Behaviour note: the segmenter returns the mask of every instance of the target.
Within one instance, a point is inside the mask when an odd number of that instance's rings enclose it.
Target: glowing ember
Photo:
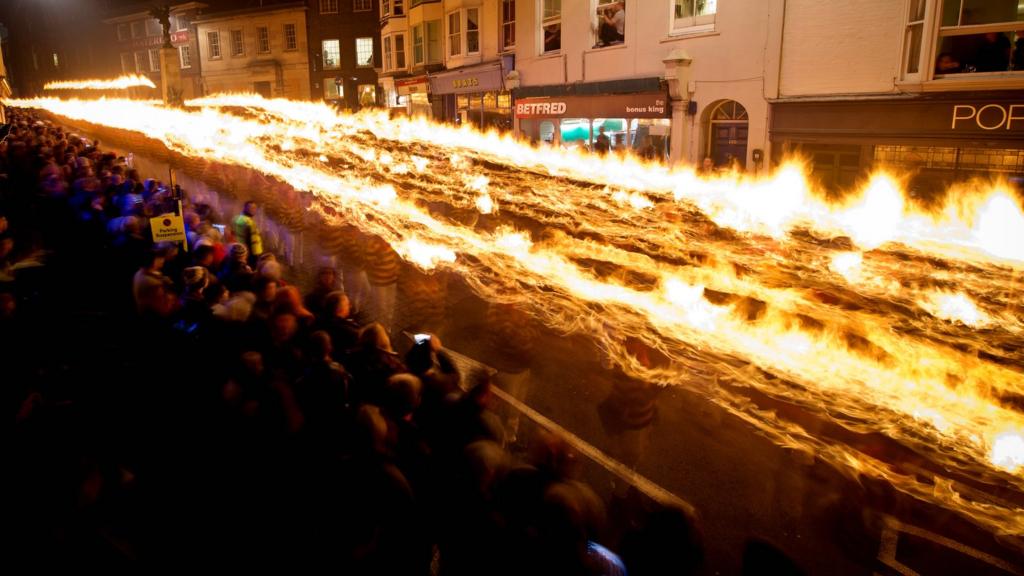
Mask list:
[[[146,76],[135,74],[131,74],[105,80],[101,79],[70,80],[50,82],[44,85],[44,90],[120,90],[135,87],[141,87],[156,88],[156,85]]]
[[[1014,199],[991,183],[965,192],[973,199],[926,214],[905,199],[895,178],[876,174],[858,197],[832,204],[816,194],[798,165],[790,165],[765,178],[698,178],[692,171],[528,145],[494,133],[484,134],[413,118],[391,119],[384,113],[339,114],[322,104],[233,95],[189,101],[185,110],[129,100],[87,101],[47,99],[10,102],[16,106],[43,108],[65,117],[141,133],[188,157],[212,159],[266,173],[314,195],[313,209],[329,222],[350,223],[389,242],[402,257],[425,269],[437,267],[457,272],[486,300],[517,302],[555,329],[591,333],[613,362],[635,377],[692,388],[783,445],[797,447],[850,474],[882,478],[911,496],[955,511],[1000,533],[1024,534],[1024,516],[1007,504],[975,501],[952,490],[935,490],[936,483],[967,476],[1024,494],[1024,479],[1010,467],[1015,439],[1005,440],[1006,430],[1024,430],[1024,415],[1013,403],[1024,395],[1019,344],[1022,323],[1011,313],[1021,297],[1011,287],[1024,264],[1020,238],[1024,213]],[[711,371],[782,402],[818,408],[842,430],[881,433],[930,462],[926,473],[911,474],[836,435],[808,431],[706,375]],[[518,227],[474,227],[426,206],[493,208],[495,200]],[[639,365],[622,344],[628,337],[642,340],[668,357],[669,366],[655,370]],[[960,289],[962,298],[934,299],[937,280]],[[973,327],[985,325],[984,341]]]

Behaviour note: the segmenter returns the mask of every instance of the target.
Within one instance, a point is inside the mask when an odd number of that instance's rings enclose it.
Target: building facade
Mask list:
[[[107,26],[106,35],[113,44],[108,48],[113,56],[108,75],[139,74],[148,76],[158,86],[154,89],[142,87],[132,88],[135,96],[158,98],[162,94],[162,76],[160,66],[160,48],[162,44],[162,25],[151,16],[147,5],[137,5],[107,17],[103,22]],[[171,43],[177,51],[176,65],[180,68],[181,99],[200,97],[203,93],[201,78],[201,62],[198,56],[199,50],[194,23],[207,5],[199,2],[187,2],[170,5]]]
[[[442,101],[430,97],[428,73],[444,70],[442,49],[444,8],[442,0],[380,0],[382,58],[382,70],[380,81],[384,104],[394,113],[443,117]]]
[[[950,182],[979,176],[1003,178],[1020,183],[1024,178],[1024,5],[1016,0],[846,0],[840,1],[788,0],[785,17],[785,37],[782,45],[779,90],[772,100],[771,138],[775,160],[794,152],[808,158],[820,183],[829,188],[847,188],[873,168],[888,166],[912,175],[911,189],[921,193],[945,187]]]
[[[653,145],[661,158],[696,163],[709,156],[719,166],[731,165],[755,172],[764,169],[768,151],[768,95],[776,89],[784,0],[589,0],[521,0],[515,4],[515,45],[516,59],[515,122],[518,135],[563,146],[593,147],[603,129],[613,148],[639,148]]]
[[[314,99],[323,99],[343,108],[355,110],[365,106],[375,106],[379,103],[377,70],[380,66],[381,42],[379,13],[381,0],[310,0],[308,12],[308,40],[310,55],[310,93]]]
[[[203,94],[225,92],[254,92],[267,97],[309,100],[311,95],[310,63],[306,29],[306,3],[289,3],[209,14],[196,21]]]

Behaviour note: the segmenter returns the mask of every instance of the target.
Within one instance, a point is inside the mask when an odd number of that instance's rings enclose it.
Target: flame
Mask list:
[[[128,74],[112,79],[92,79],[57,81],[51,82],[44,85],[44,90],[120,90],[135,87],[141,87],[156,88],[156,85],[147,77],[143,75],[133,74]]]
[[[937,291],[927,294],[927,299],[919,302],[920,306],[934,316],[941,319],[964,324],[976,328],[984,327],[990,323],[990,319],[976,304],[970,297],[963,293],[952,293]]]
[[[1024,433],[1018,432],[1007,432],[997,436],[993,444],[991,454],[991,460],[995,465],[1005,469],[1010,472],[1016,472],[1024,466]]]
[[[979,185],[968,193],[973,200],[924,212],[906,199],[896,178],[881,173],[868,180],[861,195],[831,203],[815,192],[797,163],[759,180],[735,174],[703,180],[689,168],[669,168],[632,159],[529,146],[502,135],[440,125],[421,118],[389,119],[386,113],[339,114],[322,104],[229,95],[189,101],[185,110],[131,100],[20,100],[9,104],[46,109],[63,117],[144,134],[180,154],[257,171],[314,194],[313,209],[329,222],[350,222],[390,243],[402,257],[422,268],[457,271],[486,300],[520,303],[554,328],[591,334],[613,362],[635,377],[693,388],[777,442],[813,454],[849,474],[881,477],[912,497],[951,509],[996,532],[1024,535],[1024,516],[1012,504],[973,500],[956,491],[944,472],[1024,494],[1024,478],[1011,465],[1015,445],[1006,430],[1024,430],[1024,416],[1011,400],[1024,396],[1024,378],[1018,361],[991,361],[997,338],[1010,350],[1023,330],[1014,313],[987,313],[999,309],[1012,310],[1020,295],[1011,288],[1024,264],[1016,239],[1024,212],[999,185]],[[779,401],[817,409],[841,428],[860,434],[881,433],[931,462],[926,473],[906,474],[904,464],[873,456],[851,439],[810,432],[718,381],[734,381]],[[521,228],[465,225],[428,206],[486,209],[485,197]],[[639,339],[668,357],[668,366],[655,369],[639,364],[622,343],[628,337]],[[946,321],[933,297],[937,280],[958,287],[964,295]],[[853,246],[830,255],[832,242]],[[984,318],[984,339],[972,330]],[[926,308],[930,315],[906,312]]]

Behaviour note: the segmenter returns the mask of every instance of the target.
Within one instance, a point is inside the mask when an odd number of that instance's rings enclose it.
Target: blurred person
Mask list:
[[[218,278],[231,292],[250,290],[254,274],[248,263],[248,250],[242,243],[234,243],[229,247],[228,255],[222,263]]]
[[[334,291],[326,296],[323,315],[318,321],[317,326],[329,334],[334,345],[335,353],[335,358],[345,363],[348,355],[357,347],[361,327],[351,316],[351,307],[347,295],[341,291]]]
[[[622,539],[620,547],[622,558],[631,576],[654,576],[667,573],[676,574],[681,576],[699,574],[704,562],[703,537],[698,518],[685,510],[673,506],[652,503],[654,510],[649,510],[638,527],[627,530]]]
[[[949,53],[942,53],[937,57],[935,73],[938,74],[953,74],[962,72],[961,64]]]
[[[150,252],[144,265],[135,274],[132,285],[132,292],[137,311],[142,312],[162,307],[162,299],[166,297],[167,290],[172,284],[172,280],[162,273],[166,258],[166,250],[162,248],[154,248]]]
[[[312,313],[303,305],[299,291],[295,286],[284,286],[277,289],[274,305],[274,313],[287,313],[294,316],[302,329],[310,328],[314,323],[316,319]]]
[[[607,154],[611,148],[611,141],[609,137],[606,133],[606,128],[602,125],[599,129],[599,135],[596,137],[594,145],[594,151],[601,155]]]
[[[250,317],[251,320],[260,324],[266,324],[269,320],[274,311],[277,299],[278,287],[277,281],[266,277],[258,277],[253,284],[253,291],[256,298]]]
[[[995,72],[1008,71],[1011,53],[1011,43],[1005,33],[991,32],[984,35],[975,57],[975,68],[977,72]]]
[[[488,345],[486,355],[487,361],[498,370],[493,382],[520,402],[525,402],[529,393],[534,342],[537,336],[533,326],[533,320],[518,306],[511,304],[500,304],[492,303],[488,307],[485,317],[485,339]],[[503,406],[505,428],[509,436],[508,440],[510,444],[517,442],[519,429],[519,411],[512,406]]]
[[[358,403],[377,403],[381,401],[383,391],[386,382],[392,375],[405,372],[406,368],[392,347],[391,342],[384,327],[378,323],[371,323],[363,328],[359,336],[358,348],[352,355],[350,370],[354,378],[352,393],[352,401]]]
[[[310,335],[309,356],[304,373],[296,382],[294,387],[296,401],[304,416],[306,429],[313,434],[335,442],[341,433],[344,417],[349,405],[349,386],[350,376],[341,364],[337,363],[333,357],[333,345],[329,334],[325,331],[319,330]]]
[[[653,142],[653,138],[650,136],[644,136],[643,145],[639,152],[639,156],[644,159],[651,161],[659,159],[659,153]]]
[[[400,259],[392,247],[383,239],[377,236],[372,236],[367,241],[365,247],[365,257],[366,273],[370,288],[370,303],[372,311],[371,316],[372,320],[380,324],[390,334],[393,328],[398,279],[400,268]]]
[[[233,228],[237,241],[246,247],[252,264],[263,252],[263,246],[259,228],[255,219],[258,211],[258,204],[253,200],[249,200],[244,203],[242,213],[237,216],[232,222]]]
[[[704,158],[698,172],[703,175],[712,175],[715,171],[715,167],[713,159],[709,156]]]
[[[291,381],[302,373],[303,357],[298,338],[299,330],[299,322],[295,316],[287,312],[276,312],[270,319],[269,343],[265,348],[265,358],[268,369],[287,378]]]
[[[304,297],[304,304],[306,308],[315,315],[318,319],[326,317],[328,313],[326,309],[326,300],[329,295],[339,289],[339,285],[337,275],[337,271],[333,264],[329,264],[320,266],[317,271],[316,280],[313,289]]]
[[[1019,71],[1024,70],[1024,30],[1018,30],[1016,33],[1016,39],[1014,44],[1013,59],[1013,69]]]

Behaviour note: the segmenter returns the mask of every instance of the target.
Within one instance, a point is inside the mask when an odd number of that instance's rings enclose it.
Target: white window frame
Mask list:
[[[191,68],[191,58],[190,45],[186,44],[179,47],[179,57],[180,65],[181,69],[187,69]]]
[[[116,32],[118,41],[124,41],[130,39],[130,26],[126,23],[119,23],[116,27]]]
[[[339,0],[320,0],[319,2],[320,14],[337,14],[339,11]]]
[[[122,73],[127,74],[135,73],[136,72],[133,55],[131,52],[123,52],[119,54],[121,63]]]
[[[372,0],[353,0],[353,12],[363,12],[372,10]]]
[[[933,35],[926,34],[928,28],[926,24],[930,16],[932,2],[925,0],[908,0],[907,7],[907,18],[902,45],[901,72],[903,79],[910,82],[917,81],[929,76],[926,65],[928,55],[928,37]],[[918,52],[915,71],[911,71],[913,34],[915,28],[919,29]]]
[[[381,9],[381,18],[387,18],[391,15],[390,12],[391,9],[390,0],[382,0],[380,5]]]
[[[392,8],[392,15],[397,16],[404,16],[404,0],[391,0]]]
[[[162,35],[162,25],[155,18],[149,18],[144,21],[145,34],[147,37],[158,36]]]
[[[942,20],[943,0],[936,0],[936,24],[937,32],[933,39],[931,47],[933,54],[929,67],[934,78],[971,78],[1012,75],[1018,78],[1024,74],[1024,70],[983,71],[967,72],[948,75],[935,75],[934,70],[941,48],[941,44],[944,37],[974,35],[994,32],[998,33],[1015,32],[1024,28],[1024,22],[1020,21],[999,22],[975,24],[960,24],[959,20],[963,18],[963,6],[964,0],[960,0],[960,10],[957,24],[952,26],[944,26]],[[1011,55],[1013,50],[1013,46],[1011,42]]]
[[[175,31],[184,31],[188,30],[188,25],[186,17],[184,14],[179,14],[172,17],[172,24],[174,25]]]
[[[382,63],[384,71],[387,72],[391,71],[392,67],[392,39],[391,35],[385,35],[382,39],[382,44],[383,54]]]
[[[155,72],[160,72],[160,53],[159,49],[149,49],[150,71]]]
[[[209,55],[209,60],[217,60],[222,59],[222,47],[220,41],[219,31],[207,31],[206,37]]]
[[[456,57],[461,57],[463,53],[463,47],[464,39],[462,33],[462,23],[463,17],[461,9],[451,12],[446,15],[446,30],[448,50],[447,56],[451,58]]]
[[[230,39],[231,43],[230,50],[230,54],[232,58],[239,57],[244,57],[245,55],[244,31],[241,29],[230,30]]]
[[[356,66],[358,68],[372,68],[374,65],[374,56],[373,37],[357,37],[355,40]],[[360,49],[360,40],[369,40],[369,61],[364,64],[362,57],[366,54],[361,54]]]
[[[481,48],[481,9],[478,7],[468,7],[463,10],[464,16],[463,28],[465,32],[464,35],[465,39],[464,52],[467,56],[480,54]],[[476,26],[475,30],[471,30],[469,26],[469,15],[471,11],[476,13],[475,22]],[[475,35],[476,39],[476,50],[470,50],[470,39],[471,35]]]
[[[297,28],[295,23],[287,23],[282,27],[284,28],[285,44],[285,51],[292,51],[297,50],[298,46],[297,39]]]
[[[130,23],[131,38],[138,38],[145,37],[145,22],[141,20],[137,20]]]
[[[339,39],[324,39],[321,44],[321,62],[324,70],[336,70],[341,68],[340,57],[341,59],[341,45]],[[328,50],[327,48],[329,43],[333,43],[337,48],[336,57],[333,65],[328,66]]]
[[[148,52],[144,51],[135,51],[134,54],[134,58],[136,73],[142,73],[147,71],[148,67],[146,64],[148,63]]]
[[[394,68],[396,70],[406,70],[408,63],[406,52],[406,33],[397,33],[390,36],[393,40]],[[401,41],[401,49],[399,49],[399,38]],[[399,65],[399,54],[401,57],[401,65]]]
[[[501,51],[510,51],[515,49],[515,24],[516,20],[515,9],[515,0],[501,0],[500,13],[499,17],[500,21]],[[506,7],[511,7],[510,20],[506,20]],[[512,30],[511,36],[507,33],[508,29]],[[510,36],[512,37],[512,41],[508,42]]]
[[[424,64],[426,61],[426,37],[425,39],[426,28],[425,23],[421,23],[412,27],[413,47],[413,65],[415,66]]]
[[[443,63],[444,59],[444,21],[441,19],[424,21],[425,48],[425,59],[427,64]],[[437,48],[437,58],[431,58],[431,48],[432,42],[430,32],[430,24],[436,24],[437,37],[433,42]]]
[[[260,26],[256,28],[256,50],[258,54],[271,54],[271,48],[269,32],[269,27],[265,26]]]
[[[676,5],[676,0],[672,0],[670,7],[670,32],[674,35],[681,35],[697,33],[714,30],[717,16],[717,5],[720,0],[686,0],[694,3],[694,15],[677,17],[675,9]],[[713,3],[714,12],[697,15],[696,13],[699,7],[696,3],[701,1]]]
[[[539,54],[553,54],[561,52],[562,42],[562,19],[563,11],[560,0],[559,3],[558,15],[553,17],[545,17],[545,2],[549,0],[538,0],[539,4],[538,17],[538,28]],[[544,39],[546,27],[555,25],[559,25],[559,48],[546,51]]]
[[[592,45],[596,48],[601,48],[615,46],[621,46],[625,44],[625,37],[621,43],[598,46],[600,41],[601,19],[597,12],[602,6],[611,4],[618,0],[591,0],[590,6],[593,22],[591,29],[592,37]],[[626,9],[624,5],[624,10]]]

